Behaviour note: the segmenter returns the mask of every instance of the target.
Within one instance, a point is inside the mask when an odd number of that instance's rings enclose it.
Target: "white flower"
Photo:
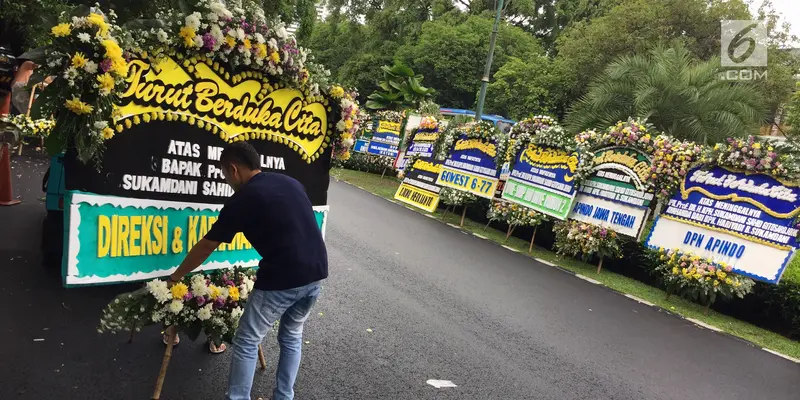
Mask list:
[[[268,45],[271,49],[276,50],[278,49],[278,45],[277,42],[274,38],[270,38],[267,43],[268,43]]]
[[[241,41],[243,41],[245,38],[245,33],[243,29],[241,28],[237,28],[235,31],[235,35],[234,37]]]
[[[346,129],[346,125],[344,120],[340,120],[337,124],[336,126],[337,130],[341,131],[345,131]]]
[[[343,144],[345,147],[349,147],[353,145],[354,144],[354,140],[353,138],[349,138],[343,141]]]
[[[159,30],[156,35],[159,42],[163,43],[167,43],[169,38],[168,39],[168,35],[163,29],[159,29]]]
[[[91,37],[88,33],[84,32],[82,32],[77,35],[77,36],[80,41],[84,43],[86,43],[90,42],[91,38]]]
[[[237,307],[232,310],[231,309],[230,316],[232,321],[238,321],[242,315],[244,311],[241,307]]]
[[[193,39],[194,43],[196,47],[202,47],[203,45],[203,40],[202,36],[198,35],[196,35]]]
[[[191,284],[191,291],[194,297],[200,297],[208,295],[208,288],[205,279],[202,275],[199,274],[192,276],[190,286]]]
[[[69,68],[65,70],[63,77],[68,80],[73,80],[78,77],[79,74],[77,70],[73,67],[69,67]]]
[[[197,318],[201,321],[205,321],[211,318],[212,314],[212,303],[208,303],[207,305],[201,308],[197,311]]]
[[[95,61],[88,60],[84,66],[83,69],[88,73],[92,74],[96,74],[98,69],[98,65]]]
[[[185,17],[185,25],[195,30],[197,30],[200,26],[200,21],[201,15],[199,12],[195,12]]]
[[[215,25],[213,25],[210,30],[210,35],[218,42],[222,41],[224,39],[224,35],[219,26]]]
[[[98,121],[94,123],[94,128],[101,130],[107,127],[108,125],[109,124],[105,121]]]
[[[170,312],[176,314],[180,313],[184,306],[182,301],[180,300],[173,300],[169,305],[168,307]]]
[[[350,100],[346,98],[343,98],[341,102],[341,108],[344,109],[350,108],[353,104],[354,103]]]
[[[263,35],[260,33],[255,33],[255,38],[258,43],[265,43],[265,39]]]
[[[279,38],[284,39],[285,39],[288,37],[288,33],[284,27],[282,26],[280,26],[277,30],[276,34]]]
[[[172,297],[171,293],[165,281],[158,280],[154,280],[147,283],[146,285],[150,294],[160,303],[164,303],[170,300]]]

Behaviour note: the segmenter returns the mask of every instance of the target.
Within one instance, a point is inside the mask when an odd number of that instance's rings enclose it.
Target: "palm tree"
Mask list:
[[[696,62],[684,47],[663,48],[658,46],[647,54],[622,57],[608,66],[603,75],[590,85],[587,93],[573,108],[567,116],[567,126],[576,131],[593,128],[603,129],[631,117],[645,119],[659,130],[680,139],[691,140],[702,143],[714,143],[722,141],[729,137],[742,137],[757,131],[767,112],[766,102],[757,90],[747,83],[722,80],[719,59]]]
[[[407,109],[417,108],[420,103],[431,98],[435,92],[434,89],[421,86],[423,76],[418,74],[415,75],[413,69],[399,64],[392,67],[386,66],[381,66],[384,73],[384,79],[376,84],[382,89],[372,93],[365,104],[367,108],[378,110],[386,109],[390,110],[401,111]]]

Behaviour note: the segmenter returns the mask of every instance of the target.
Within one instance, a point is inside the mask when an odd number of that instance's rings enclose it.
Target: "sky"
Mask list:
[[[771,0],[775,8],[782,16],[784,21],[791,23],[791,30],[794,35],[800,37],[800,0]],[[750,6],[751,12],[755,15],[763,1],[761,0],[754,0]]]

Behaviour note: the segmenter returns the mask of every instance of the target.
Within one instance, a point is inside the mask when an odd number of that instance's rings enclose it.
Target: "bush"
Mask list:
[[[350,158],[346,160],[333,160],[333,166],[336,167],[379,174],[387,173],[385,174],[394,175],[395,171],[393,165],[395,160],[389,157],[371,155],[362,153],[357,153],[353,152]]]

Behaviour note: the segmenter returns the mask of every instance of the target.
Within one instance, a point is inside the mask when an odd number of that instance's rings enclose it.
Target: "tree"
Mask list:
[[[488,50],[489,34],[492,30],[493,20],[488,16],[467,16],[452,14],[424,24],[418,41],[402,46],[395,55],[397,59],[410,66],[427,78],[430,86],[438,92],[436,101],[446,107],[461,108],[470,108],[475,102]],[[534,37],[518,27],[502,23],[497,39],[494,60],[495,71],[511,57],[526,59],[543,55],[543,50]]]
[[[420,103],[430,98],[435,91],[421,85],[423,79],[423,75],[415,75],[413,70],[403,65],[397,64],[392,67],[386,66],[380,67],[384,75],[383,80],[376,83],[381,89],[374,92],[369,96],[365,106],[368,108],[376,110],[382,110],[386,109],[391,110],[401,111],[409,109],[416,109]]]
[[[601,16],[572,23],[556,40],[557,62],[560,70],[567,74],[566,78],[570,81],[568,99],[576,99],[584,94],[589,83],[611,62],[621,56],[644,53],[659,43],[681,44],[702,60],[707,60],[720,53],[720,19],[751,19],[746,3],[741,0],[630,0],[620,3]],[[564,110],[570,105],[564,104]]]
[[[800,137],[800,81],[796,85],[796,91],[789,102],[786,107],[786,118],[785,123],[789,128],[789,134],[794,137]]]
[[[691,140],[701,143],[717,143],[729,137],[739,137],[758,132],[759,125],[764,119],[767,111],[764,99],[752,85],[719,79],[720,60],[696,61],[686,48],[677,46],[672,48],[659,47],[644,55],[625,56],[609,65],[602,76],[590,85],[587,95],[578,102],[567,118],[568,127],[577,131],[592,128],[602,129],[631,117],[646,119],[658,129],[677,138]]]
[[[488,112],[505,116],[518,120],[535,114],[554,114],[559,103],[563,101],[564,88],[561,84],[559,76],[552,61],[548,57],[541,55],[525,59],[511,57],[498,71],[494,76],[494,81],[490,83],[487,89],[486,108]]]

